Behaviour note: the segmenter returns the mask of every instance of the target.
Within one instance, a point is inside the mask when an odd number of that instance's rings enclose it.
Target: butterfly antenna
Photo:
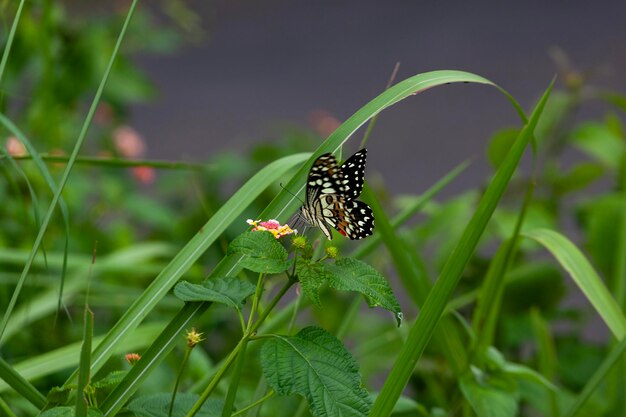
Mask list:
[[[287,192],[297,199],[303,204],[304,204],[304,201],[298,197],[298,196],[293,193],[288,189],[284,187],[282,183],[279,183],[280,187]]]

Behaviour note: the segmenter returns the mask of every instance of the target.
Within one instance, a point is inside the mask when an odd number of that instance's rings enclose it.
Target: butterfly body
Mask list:
[[[320,228],[328,240],[332,239],[331,227],[351,239],[361,239],[372,234],[374,225],[374,218],[371,208],[366,204],[355,199],[360,195],[363,188],[365,164],[367,151],[363,149],[354,154],[340,166],[333,155],[329,153],[322,155],[316,159],[308,175],[306,190],[306,199],[301,209],[302,216],[307,222]]]

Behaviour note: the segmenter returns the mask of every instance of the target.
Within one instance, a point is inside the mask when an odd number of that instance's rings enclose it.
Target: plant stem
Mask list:
[[[253,336],[272,310],[293,284],[298,281],[294,278],[290,278],[272,300],[256,322],[249,326],[242,338],[228,356],[209,384],[191,409],[185,417],[193,417],[199,411],[201,407],[208,398],[226,372],[234,361],[242,351],[251,337]]]
[[[242,414],[251,409],[257,406],[275,395],[275,393],[272,389],[266,395],[258,399],[258,400],[251,404],[243,408],[235,413],[231,415],[231,417],[235,417]]]
[[[192,348],[188,347],[185,351],[184,357],[180,367],[172,394],[172,398],[169,406],[168,415],[170,417],[172,417],[175,400],[182,376],[191,352]]]
[[[207,165],[185,162],[154,160],[140,160],[116,158],[111,158],[82,156],[75,159],[75,163],[96,166],[123,167],[136,167],[145,166],[160,169],[185,170],[199,170],[206,169]],[[41,154],[41,158],[44,162],[63,164],[68,163],[69,159],[68,156]],[[25,155],[21,156],[13,156],[13,160],[31,160],[34,158],[30,155]],[[6,156],[0,156],[0,160],[6,159]]]

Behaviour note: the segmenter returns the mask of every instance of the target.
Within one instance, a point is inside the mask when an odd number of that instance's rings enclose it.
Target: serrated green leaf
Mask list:
[[[117,385],[126,375],[128,371],[114,371],[111,372],[103,378],[91,384],[92,387],[99,389],[106,388]]]
[[[296,272],[301,285],[302,290],[305,296],[313,302],[317,307],[321,307],[321,304],[319,296],[319,289],[327,280],[327,274],[323,264],[301,258],[299,258],[296,263]]]
[[[228,249],[228,254],[235,254],[244,255],[240,265],[245,268],[254,272],[272,274],[280,273],[288,269],[291,263],[288,259],[288,254],[285,249],[271,233],[262,231],[250,231],[240,235],[231,242]]]
[[[59,404],[64,404],[68,402],[69,396],[71,392],[71,387],[64,387],[54,386],[48,393],[46,399],[47,403],[52,405]]]
[[[335,417],[366,416],[369,412],[371,403],[367,391],[362,387],[357,362],[338,339],[319,327],[307,327],[294,336],[277,336],[265,342],[261,351],[261,364],[265,377],[272,388],[280,395],[300,394],[307,399],[313,416],[331,416]]]
[[[514,381],[510,381],[503,377],[488,377],[479,372],[469,372],[460,379],[460,387],[463,394],[479,417],[512,417],[516,416],[518,408],[517,403],[517,395],[514,389]]]
[[[387,281],[377,270],[365,263],[356,259],[350,258],[342,258],[337,260],[334,264],[323,264],[328,276],[328,282],[331,287],[339,290],[348,291],[356,291],[364,295],[370,307],[381,307],[393,313],[399,326],[402,320],[402,314],[400,306],[392,290]]]
[[[75,417],[75,407],[65,406],[62,407],[56,407],[45,411],[40,414],[39,413],[39,417]],[[100,417],[104,415],[98,410],[90,407],[87,411],[87,417]]]
[[[135,399],[128,404],[127,409],[133,413],[136,417],[168,417],[169,408],[172,397],[172,393],[161,393],[157,394],[152,394],[141,396]],[[172,417],[184,417],[199,397],[197,394],[187,393],[179,393],[176,397]],[[196,415],[200,417],[220,417],[223,406],[223,401],[215,399],[210,399],[204,404]]]
[[[196,302],[203,301],[218,302],[237,309],[241,308],[245,299],[255,293],[255,286],[249,282],[235,277],[227,277],[223,278],[211,279],[199,284],[193,284],[184,280],[175,286],[174,293],[181,300],[187,302]]]

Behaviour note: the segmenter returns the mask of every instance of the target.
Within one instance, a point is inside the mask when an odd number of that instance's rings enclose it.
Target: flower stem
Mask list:
[[[227,357],[222,365],[194,405],[187,414],[186,417],[193,417],[200,409],[239,354],[243,352],[251,336],[253,336],[272,310],[293,284],[297,282],[295,278],[290,278],[272,300],[266,309],[262,313],[257,321],[252,324],[252,314],[247,328],[242,338]],[[257,289],[262,288],[262,284],[258,284]],[[253,310],[256,310],[257,307],[253,304]],[[254,300],[257,301],[256,295]],[[261,277],[259,281],[263,281]]]
[[[182,376],[191,352],[192,348],[188,348],[185,350],[185,354],[178,373],[174,388],[172,394],[172,398],[169,407],[168,413],[168,417],[172,417],[175,400]]]

